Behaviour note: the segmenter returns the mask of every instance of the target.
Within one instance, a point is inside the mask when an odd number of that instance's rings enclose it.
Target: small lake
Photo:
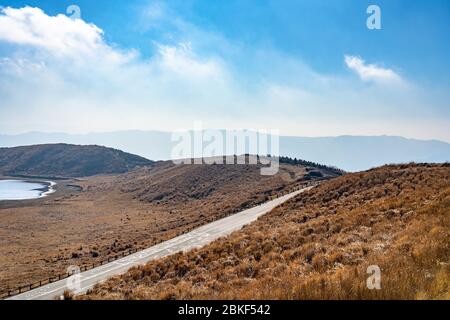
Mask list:
[[[0,180],[0,200],[20,200],[35,199],[47,196],[49,194],[54,192],[54,189],[51,187],[56,184],[50,181],[45,183],[35,182],[31,182],[20,180]]]

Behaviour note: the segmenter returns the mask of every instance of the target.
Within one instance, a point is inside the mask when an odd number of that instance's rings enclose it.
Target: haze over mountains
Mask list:
[[[280,155],[298,158],[319,163],[338,167],[347,171],[355,171],[366,170],[383,164],[417,162],[446,162],[450,160],[450,143],[434,140],[425,141],[394,136],[350,136],[328,137],[302,137],[280,136]],[[33,132],[15,135],[0,135],[0,147],[6,147],[50,143],[95,144],[118,149],[153,160],[166,160],[171,158],[171,151],[177,142],[171,142],[171,133],[158,131],[115,131],[117,132],[78,134]]]

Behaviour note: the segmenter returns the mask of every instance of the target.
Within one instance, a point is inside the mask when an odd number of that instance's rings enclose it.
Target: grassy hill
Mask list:
[[[278,173],[272,176],[264,176],[260,174],[261,165],[205,165],[176,165],[171,161],[157,162],[149,166],[137,168],[123,174],[111,175],[97,175],[74,181],[60,181],[55,193],[46,198],[20,202],[0,202],[0,229],[2,233],[0,241],[0,293],[65,272],[69,265],[88,265],[112,258],[130,249],[141,250],[233,213],[258,204],[313,180],[331,178],[343,174],[340,170],[283,158]]]
[[[95,287],[80,299],[299,299],[419,299],[450,298],[450,247],[450,165],[411,164],[385,166],[361,173],[347,174],[325,182],[319,186],[293,199],[240,230],[203,248],[186,253],[181,253],[134,268],[124,275],[115,277]],[[381,269],[381,290],[369,290],[366,286],[368,265],[378,265]]]
[[[105,174],[124,173],[138,166],[143,166],[152,164],[153,162],[142,157],[127,153],[115,149],[94,145],[90,145],[47,144],[43,145],[24,146],[9,148],[0,148],[0,174],[14,176],[39,176],[62,177],[77,177],[90,176],[100,174]]]
[[[121,177],[116,183],[121,186],[121,191],[132,193],[135,198],[145,202],[154,202],[170,204],[182,204],[190,202],[202,202],[201,207],[206,206],[210,208],[217,205],[216,211],[225,212],[231,203],[234,208],[238,199],[242,199],[242,207],[250,206],[267,200],[270,196],[279,194],[280,190],[292,189],[309,181],[332,178],[344,174],[341,170],[313,163],[281,157],[278,174],[269,176],[261,175],[262,164],[253,165],[219,164],[210,165],[206,164],[192,164],[175,165],[171,161],[159,162],[150,168],[141,168]],[[246,160],[248,164],[248,155]]]

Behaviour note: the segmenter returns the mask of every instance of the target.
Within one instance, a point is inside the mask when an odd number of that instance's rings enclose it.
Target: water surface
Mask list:
[[[52,186],[55,184],[52,182],[48,182],[48,184],[36,182],[31,182],[20,180],[0,180],[0,200],[18,200],[35,199],[46,196],[48,194],[53,192]]]

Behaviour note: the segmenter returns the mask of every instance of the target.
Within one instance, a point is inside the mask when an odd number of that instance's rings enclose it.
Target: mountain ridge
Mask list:
[[[450,143],[438,140],[421,140],[396,136],[361,136],[344,135],[335,137],[312,137],[280,136],[280,155],[310,161],[340,168],[347,171],[361,171],[387,164],[417,162],[425,162],[438,163],[450,161]],[[115,148],[153,160],[166,160],[171,159],[171,151],[174,145],[171,139],[171,133],[162,131],[127,130],[98,133],[76,134],[34,132],[15,135],[0,135],[0,146],[11,147],[19,145],[29,145],[43,143],[97,144]]]

